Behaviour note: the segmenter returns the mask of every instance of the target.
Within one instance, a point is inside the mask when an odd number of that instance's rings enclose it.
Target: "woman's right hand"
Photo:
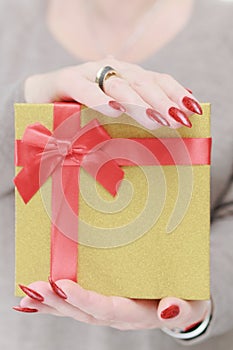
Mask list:
[[[79,65],[67,67],[49,73],[30,76],[25,82],[25,100],[29,103],[51,103],[57,101],[76,101],[104,114],[111,117],[117,117],[124,112],[130,116],[147,129],[153,130],[162,126],[168,126],[172,128],[177,128],[183,125],[190,127],[192,126],[188,118],[192,113],[202,114],[201,106],[191,93],[174,79],[170,75],[143,69],[139,65],[121,61],[111,58],[106,58],[101,60],[87,62]],[[96,75],[98,70],[105,65],[110,65],[120,74],[122,78],[114,76],[104,81],[104,86],[105,94],[95,82]]]

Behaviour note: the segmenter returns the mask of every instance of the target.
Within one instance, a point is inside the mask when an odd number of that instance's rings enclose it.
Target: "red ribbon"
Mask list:
[[[25,203],[29,201],[50,176],[52,176],[52,211],[50,275],[54,280],[65,278],[77,281],[78,233],[78,207],[79,185],[79,170],[81,166],[114,196],[123,177],[124,173],[120,166],[125,165],[183,165],[210,164],[210,158],[211,138],[148,138],[112,139],[96,119],[80,129],[80,121],[81,105],[74,103],[54,103],[54,114],[53,133],[41,124],[36,123],[27,127],[23,136],[22,140],[16,140],[15,157],[15,165],[23,167],[13,181]]]
[[[77,113],[77,106],[76,104],[73,111],[69,106],[69,117],[73,114],[71,118],[67,119],[63,129],[56,129],[53,133],[41,124],[37,123],[28,126],[26,129],[22,139],[16,141],[16,164],[24,167],[14,180],[16,186],[25,203],[29,201],[49,177],[50,177],[57,167],[62,165],[69,166],[78,166],[82,165],[90,174],[94,176],[94,168],[90,165],[94,163],[94,166],[102,165],[103,160],[107,161],[100,169],[96,179],[101,184],[114,196],[117,194],[116,185],[123,177],[123,172],[115,160],[112,159],[108,154],[97,148],[94,154],[90,151],[102,142],[110,139],[110,137],[102,126],[94,119],[82,129],[80,129],[75,112]],[[60,113],[65,111],[64,107],[59,107],[55,106],[54,117],[56,122],[56,112]],[[42,173],[41,165],[42,159],[44,164]],[[68,135],[69,130],[73,131]]]

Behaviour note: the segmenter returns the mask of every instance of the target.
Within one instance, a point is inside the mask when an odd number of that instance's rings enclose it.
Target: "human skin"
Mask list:
[[[61,0],[49,0],[46,19],[47,26],[55,39],[71,54],[85,62],[92,60],[100,60],[108,54],[112,54],[116,58],[132,63],[138,63],[157,52],[174,38],[181,30],[185,30],[185,27],[193,13],[194,0],[133,0],[133,12],[132,10],[132,1],[116,0],[68,0],[65,2]],[[121,51],[129,37],[132,39],[133,32],[135,33],[139,21],[140,23],[140,37],[135,41]]]
[[[44,103],[58,101],[67,101],[72,100],[77,101],[112,117],[118,117],[124,111],[143,126],[151,130],[161,127],[166,121],[168,127],[177,128],[183,125],[190,127],[188,117],[195,112],[201,114],[199,103],[192,93],[180,84],[172,77],[166,74],[145,70],[138,65],[113,58],[108,57],[98,60],[90,61],[80,65],[69,67],[56,71],[29,77],[25,83],[25,101],[31,103]],[[60,316],[71,317],[79,321],[92,324],[108,326],[122,330],[135,329],[145,329],[167,327],[171,328],[176,327],[185,329],[192,324],[200,321],[205,317],[207,310],[207,301],[188,301],[169,296],[160,300],[141,300],[112,296],[104,296],[94,292],[86,290],[77,284],[69,280],[58,280],[56,284],[42,281],[37,281],[27,285],[31,289],[23,288],[27,296],[21,299],[18,311],[46,313]],[[106,80],[104,86],[104,93],[95,82],[95,77],[98,70],[105,65],[109,65],[113,67],[121,74],[121,78],[115,77]],[[151,113],[147,113],[148,109],[155,111],[155,118],[151,118]],[[110,101],[116,101],[116,105],[109,103]],[[137,113],[139,106],[141,113]],[[105,0],[101,0],[102,6]],[[163,319],[162,315],[168,317]],[[171,113],[175,109],[176,113]]]
[[[80,285],[70,280],[59,280],[55,283],[63,291],[67,298],[66,299],[57,295],[49,283],[42,281],[36,281],[27,286],[41,295],[44,300],[40,301],[28,296],[21,299],[20,308],[29,308],[33,310],[38,310],[39,313],[50,314],[63,317],[70,317],[76,320],[86,323],[105,326],[109,326],[120,330],[149,329],[165,327],[177,327],[184,329],[192,324],[201,320],[205,317],[207,308],[206,301],[188,301],[172,297],[167,297],[160,300],[146,300],[132,299],[115,296],[104,296],[93,291],[83,289]],[[165,319],[161,318],[161,313],[166,309],[175,305],[179,307],[179,312],[176,316]],[[171,317],[173,312],[169,312]]]

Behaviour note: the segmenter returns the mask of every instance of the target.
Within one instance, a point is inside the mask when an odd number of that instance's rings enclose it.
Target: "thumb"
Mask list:
[[[200,300],[193,300],[189,301],[173,297],[167,297],[160,300],[157,311],[158,315],[158,319],[160,320],[162,327],[167,327],[169,328],[178,327],[182,329],[189,327],[195,323],[201,322],[205,317],[207,309],[207,304],[208,304],[206,300],[198,301]]]

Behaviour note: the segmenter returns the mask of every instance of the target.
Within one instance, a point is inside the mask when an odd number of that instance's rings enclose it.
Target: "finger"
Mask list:
[[[140,95],[132,88],[127,80],[114,76],[104,81],[104,90],[106,94],[110,96],[115,100],[119,101],[121,105],[123,105],[126,109],[125,113],[131,117],[144,127],[150,130],[156,129],[162,126],[162,124],[155,120],[152,120],[146,113],[146,109],[151,107],[146,101],[142,99]]]
[[[101,68],[105,66],[110,66],[118,72],[121,76],[125,77],[125,73],[132,71],[136,74],[138,74],[143,71],[145,71],[142,67],[136,64],[131,63],[117,59],[111,58],[104,59],[106,58],[103,59],[98,61],[84,63],[82,66],[78,66],[81,74],[86,78],[94,83],[98,70]]]
[[[191,301],[187,301],[182,299],[180,299],[173,297],[167,297],[160,300],[158,307],[158,316],[163,326],[172,327],[178,327],[182,329],[186,328],[187,326],[192,324],[192,323],[200,321],[204,319],[207,308],[207,304],[205,300],[201,301],[195,300]]]
[[[79,74],[79,75],[74,71],[73,73],[71,69],[60,74],[58,85],[59,96],[62,100],[66,99],[66,96],[99,112],[111,117],[117,117],[122,114],[125,110],[125,108],[111,97],[106,95],[99,87],[97,83],[90,81],[84,77]]]
[[[189,92],[179,83],[171,76],[167,74],[164,74],[154,73],[155,80],[156,82],[170,98],[173,101],[188,115],[192,115],[193,113],[202,114],[202,109],[197,99],[195,98],[193,94]]]
[[[72,305],[68,303],[63,299],[58,296],[54,293],[49,284],[43,281],[37,281],[32,283],[27,287],[31,288],[37,292],[44,297],[43,305],[47,306],[58,311],[58,313],[62,314],[63,316],[70,317],[75,318],[73,319],[86,323],[95,324],[99,323],[94,318],[94,317],[79,309],[73,305]]]
[[[21,300],[20,305],[22,307],[31,308],[36,309],[41,313],[54,315],[60,317],[72,317],[76,320],[82,322],[90,324],[106,326],[110,324],[108,323],[99,321],[99,320],[94,319],[91,321],[87,318],[85,318],[82,314],[82,318],[78,312],[75,312],[75,317],[73,317],[69,312],[69,308],[66,313],[63,313],[59,311],[54,307],[52,307],[41,302],[34,300],[29,297],[25,297]]]
[[[81,286],[74,282],[69,280],[60,280],[55,282],[65,293],[67,297],[66,301],[83,311],[94,316],[95,318],[107,321],[127,323],[143,322],[147,321],[147,323],[155,325],[158,320],[156,310],[158,301],[152,300],[136,300],[114,296],[105,296],[89,290],[83,289]]]
[[[147,104],[129,84],[130,77],[133,77],[133,79],[138,76],[145,78],[146,71],[141,67],[137,65],[126,62],[113,59],[105,59],[100,62],[93,64],[87,63],[84,70],[84,76],[91,81],[94,81],[98,70],[101,67],[105,65],[110,65],[120,74],[121,78],[114,76],[104,81],[104,90],[107,95],[111,96],[126,108],[126,113],[147,129],[152,130],[162,126],[167,126],[168,124],[165,119],[161,116],[155,119],[153,119],[147,115],[146,110],[147,108],[151,108],[151,106]],[[176,123],[179,127],[180,124],[173,122],[174,126]]]
[[[22,298],[20,302],[20,307],[25,308],[37,309],[39,313],[48,314],[54,315],[60,317],[67,317],[68,315],[63,314],[59,312],[59,311],[52,307],[35,300],[31,299],[31,298],[27,296],[23,298]],[[110,326],[113,328],[121,330],[126,330],[143,329],[154,328],[154,325],[140,324],[141,323],[136,324],[136,323],[132,324],[128,323],[114,322],[98,320],[95,319],[92,323],[92,324],[104,326]],[[75,319],[79,321],[81,320],[77,319]]]
[[[55,315],[58,316],[63,316],[59,311],[52,307],[35,300],[31,299],[31,298],[27,296],[23,298],[22,298],[20,302],[20,306],[24,308],[24,307],[29,308],[34,308],[38,310],[38,312],[42,313]]]
[[[136,77],[132,75],[132,72],[128,72],[127,75],[129,82],[132,87],[150,107],[167,120],[172,128],[177,128],[183,125],[191,127],[191,124],[187,116],[181,109],[179,105],[171,99],[169,97],[166,92],[162,89],[156,81],[155,82],[154,76],[144,72],[140,74]],[[174,116],[174,109],[177,112]],[[173,109],[173,113],[171,112],[171,108]]]

